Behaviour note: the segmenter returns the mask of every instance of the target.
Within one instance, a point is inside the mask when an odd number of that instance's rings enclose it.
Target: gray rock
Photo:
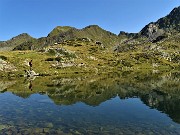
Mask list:
[[[0,59],[0,71],[6,72],[11,71],[17,71],[16,67],[12,64],[4,60]]]
[[[25,75],[23,76],[28,77],[39,76],[39,73],[34,72],[36,71],[30,70],[25,70]]]

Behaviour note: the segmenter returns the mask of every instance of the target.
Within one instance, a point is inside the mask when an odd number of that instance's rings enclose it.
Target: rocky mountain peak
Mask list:
[[[180,30],[180,6],[175,8],[166,16],[161,18],[155,22],[152,22],[145,26],[139,33],[139,35],[148,37],[150,41],[156,41],[158,38],[158,40],[164,38],[162,37],[166,37],[166,33],[168,35],[172,35],[174,33],[178,33]]]
[[[170,15],[175,15],[180,13],[180,6],[175,8],[170,12]]]
[[[180,31],[180,6],[175,8],[168,14],[168,15],[162,18],[160,18],[156,23],[155,21],[156,26],[157,24],[159,28],[165,30],[166,32],[173,33],[175,31]]]

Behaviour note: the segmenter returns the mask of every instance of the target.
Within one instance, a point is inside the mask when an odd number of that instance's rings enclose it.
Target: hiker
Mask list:
[[[30,69],[31,72],[32,70],[32,59],[29,63]]]

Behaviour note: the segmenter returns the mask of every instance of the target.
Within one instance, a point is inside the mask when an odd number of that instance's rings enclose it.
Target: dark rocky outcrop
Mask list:
[[[155,24],[161,29],[166,30],[164,31],[169,32],[171,33],[177,31],[179,32],[180,30],[180,6],[175,8],[169,13],[171,14],[169,14],[165,17],[159,19]]]
[[[162,18],[161,18],[157,21],[156,22],[152,22],[147,25],[139,32],[138,37],[143,36],[147,37],[151,42],[156,42],[162,40],[164,38],[168,37],[168,35],[170,36],[179,32],[180,30],[180,7],[176,7],[178,8],[175,8],[166,16]]]
[[[140,33],[141,35],[146,36],[149,40],[150,41],[152,42],[156,42],[166,37],[165,32],[163,29],[159,29],[157,25],[153,23],[149,23],[151,24],[145,26]]]
[[[124,36],[128,38],[131,38],[137,35],[137,33],[130,33],[122,31],[119,31],[121,32],[117,35],[120,37],[123,37]]]

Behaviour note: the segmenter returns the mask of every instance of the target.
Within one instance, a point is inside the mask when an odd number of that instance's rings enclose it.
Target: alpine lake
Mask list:
[[[79,134],[90,135],[96,134],[105,135],[127,134],[146,135],[176,135],[180,134],[180,72],[177,71],[167,72],[154,71],[150,72],[137,72],[127,71],[122,73],[113,72],[101,74],[95,74],[68,76],[53,76],[28,78],[22,77],[18,78],[1,78],[0,83],[0,134],[5,135],[19,135],[23,134],[24,135],[32,134],[37,135],[47,135],[66,134],[81,135]]]

